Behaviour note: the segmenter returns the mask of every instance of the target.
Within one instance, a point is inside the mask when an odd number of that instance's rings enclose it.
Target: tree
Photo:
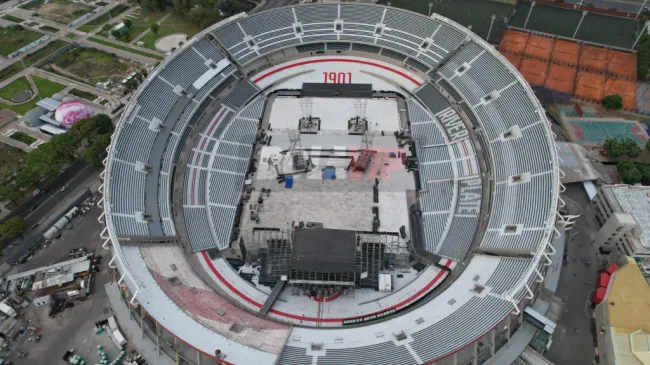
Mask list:
[[[106,154],[106,148],[110,145],[111,139],[111,133],[104,134],[95,136],[93,143],[85,149],[82,153],[82,157],[90,164],[97,169],[101,169],[103,166],[102,162],[105,154]]]
[[[28,188],[34,186],[40,189],[40,184],[43,177],[42,172],[30,166],[27,167],[19,171],[16,176],[16,183],[19,187],[24,188]]]
[[[111,30],[111,28],[112,28],[110,24],[106,24],[102,27],[102,31],[105,32],[107,32]]]
[[[117,30],[112,30],[110,33],[113,38],[118,39],[120,38],[121,34],[121,32]]]
[[[22,198],[23,193],[16,184],[12,183],[8,183],[0,186],[0,200],[5,201],[10,201],[16,204],[16,199]]]
[[[0,236],[1,236],[7,239],[12,239],[22,235],[26,230],[27,227],[24,219],[20,216],[16,216],[8,219],[0,225]]]
[[[627,153],[626,151],[627,156],[631,157],[632,158],[638,158],[641,153],[641,148],[635,143],[627,148]]]
[[[650,149],[650,139],[648,139],[647,143],[646,141],[645,149],[648,150]]]
[[[123,20],[123,24],[128,28],[132,28],[131,27],[133,23],[131,19],[127,18]]]
[[[608,138],[603,145],[603,146],[607,153],[611,158],[617,158],[625,154],[625,152],[626,152],[624,147],[618,140],[613,138]]]
[[[628,169],[621,173],[623,182],[627,183],[628,184],[635,184],[641,182],[642,178],[643,178],[643,174],[636,167],[634,168]]]
[[[151,30],[154,34],[155,35],[159,34],[158,33],[159,28],[159,24],[158,23],[154,23],[152,24],[151,24],[150,28]]]
[[[622,109],[623,105],[622,101],[623,101],[621,96],[617,94],[613,94],[615,95],[609,95],[604,97],[601,102],[604,107],[609,110],[618,110]]]

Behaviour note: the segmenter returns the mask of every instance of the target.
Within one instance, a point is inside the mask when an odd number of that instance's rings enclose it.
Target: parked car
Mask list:
[[[66,184],[62,186],[60,190],[62,192],[68,189],[70,185],[68,184]]]

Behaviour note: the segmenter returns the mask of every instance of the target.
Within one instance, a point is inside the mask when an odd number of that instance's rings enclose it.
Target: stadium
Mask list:
[[[207,29],[184,44],[153,71],[127,104],[109,148],[102,177],[104,246],[112,251],[111,269],[134,318],[158,349],[178,363],[267,364],[463,364],[487,360],[518,328],[525,308],[533,302],[554,250],[552,241],[562,223],[558,160],[553,134],[540,104],[518,71],[490,45],[458,23],[435,14],[430,17],[391,7],[346,3],[342,4],[304,4],[231,17]]]

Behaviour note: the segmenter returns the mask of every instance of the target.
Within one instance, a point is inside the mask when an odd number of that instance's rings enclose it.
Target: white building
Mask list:
[[[650,187],[621,185],[603,185],[593,201],[596,213],[596,221],[600,228],[594,236],[594,241],[596,245],[606,251],[618,250],[623,254],[634,258],[645,276],[650,276]]]

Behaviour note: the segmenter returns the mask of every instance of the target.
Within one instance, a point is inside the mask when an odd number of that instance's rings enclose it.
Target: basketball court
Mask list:
[[[551,60],[553,62],[561,64],[565,64],[569,66],[574,66],[578,64],[578,60],[580,51],[580,46],[578,43],[559,39],[557,39],[554,45],[554,49]]]
[[[607,63],[607,50],[604,48],[586,45],[583,45],[582,50],[580,57],[579,64],[579,68],[586,69],[596,72],[605,72]]]
[[[545,60],[549,60],[551,55],[554,41],[553,38],[536,35],[531,35],[525,50],[525,55],[529,57]]]
[[[638,122],[621,119],[593,119],[577,118],[567,120],[567,129],[570,133],[575,141],[586,146],[596,146],[601,145],[609,138],[630,138],[643,147],[648,139],[648,134]]]
[[[523,59],[519,68],[519,70],[527,81],[532,85],[539,86],[544,85],[546,78],[546,74],[548,63],[534,59]]]
[[[564,93],[573,94],[574,83],[576,78],[577,70],[573,67],[555,64],[550,64],[548,76],[544,85],[547,89],[559,91]]]
[[[574,93],[576,97],[596,102],[600,102],[602,100],[605,86],[605,77],[604,75],[592,73],[584,71],[578,71],[576,86]]]

